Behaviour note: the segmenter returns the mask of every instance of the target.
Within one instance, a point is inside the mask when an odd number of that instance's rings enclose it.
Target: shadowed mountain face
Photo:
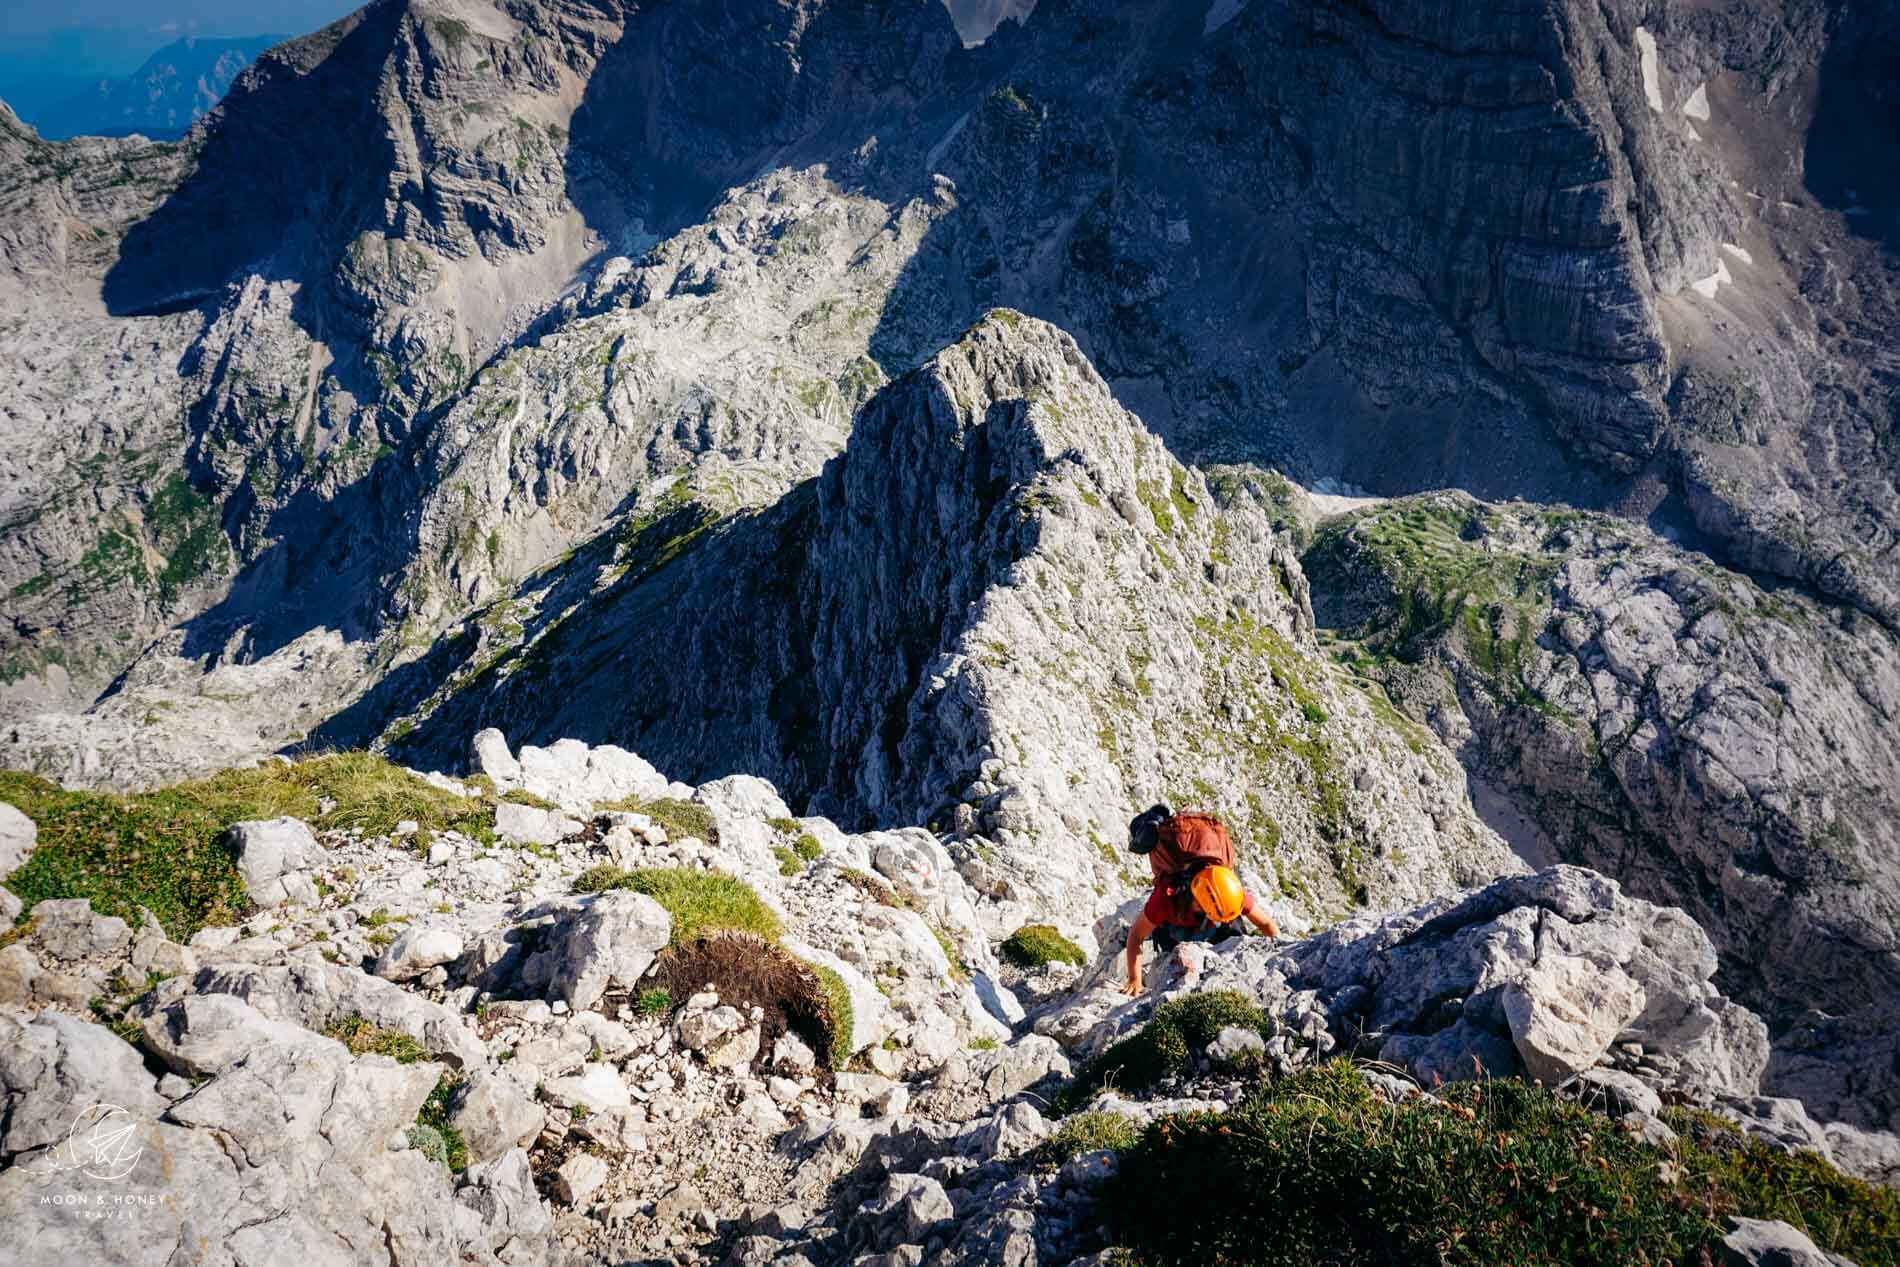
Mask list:
[[[1888,898],[1848,874],[1893,845],[1878,831],[1886,691],[1827,688],[1863,647],[1880,672],[1900,609],[1894,469],[1900,393],[1890,164],[1892,5],[1539,2],[1498,10],[1404,1],[1096,4],[1051,0],[966,47],[1000,8],[891,3],[380,2],[264,54],[175,146],[99,138],[51,145],[4,116],[0,292],[24,316],[0,332],[10,443],[0,455],[0,755],[82,782],[135,784],[304,743],[374,744],[445,761],[476,725],[626,744],[693,778],[767,770],[797,799],[857,821],[907,818],[1083,858],[1122,812],[1158,795],[1220,803],[1324,914],[1508,864],[1490,831],[1531,823],[1575,855],[1597,820],[1617,816],[1622,871],[1723,925],[1725,947],[1758,947],[1766,884],[1865,904],[1812,919],[1816,944],[1857,946],[1851,981],[1888,979]],[[1328,568],[1319,610],[1373,611],[1346,672],[1320,652],[1293,543],[1339,501],[1309,499],[1275,470],[1326,493],[1392,497],[1444,487],[1612,514],[1620,530],[1523,543],[1511,590],[1474,590],[1462,520],[1397,531],[1377,570]],[[1610,594],[1675,643],[1699,639],[1684,680],[1626,682],[1613,701],[1602,673],[1654,659],[1571,627],[1582,594]],[[1826,621],[1840,638],[1749,636],[1750,656],[1690,629],[1740,594],[1758,621]],[[1451,629],[1478,690],[1427,691],[1423,633]],[[1105,456],[1054,389],[1057,363],[1089,382],[1087,416],[1137,449]],[[1168,740],[1165,706],[1222,720],[1190,744]],[[1698,728],[1712,697],[1747,713],[1747,726]],[[1821,885],[1793,872],[1810,844],[1839,871]],[[1516,808],[1472,804],[1458,761]],[[1617,559],[1657,559],[1657,583],[1623,584]],[[1040,334],[986,344],[1000,309]],[[1867,793],[1843,809],[1825,789],[1844,779]]]

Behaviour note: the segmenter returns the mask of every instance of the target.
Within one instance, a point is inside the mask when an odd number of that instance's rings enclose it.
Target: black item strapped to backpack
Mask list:
[[[1135,817],[1130,823],[1129,849],[1137,855],[1146,855],[1152,852],[1158,843],[1160,825],[1173,815],[1168,805],[1158,803]]]

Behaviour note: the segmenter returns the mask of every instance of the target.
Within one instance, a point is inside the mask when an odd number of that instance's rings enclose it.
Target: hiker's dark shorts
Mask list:
[[[1152,938],[1158,952],[1165,955],[1180,945],[1187,942],[1216,943],[1244,935],[1240,919],[1223,924],[1204,923],[1196,928],[1167,924],[1159,925]]]

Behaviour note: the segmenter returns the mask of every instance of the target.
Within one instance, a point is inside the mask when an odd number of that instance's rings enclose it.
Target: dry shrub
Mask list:
[[[762,1009],[762,1053],[768,1056],[778,1036],[790,1030],[811,1048],[822,1067],[833,1048],[836,1027],[825,988],[811,968],[791,954],[753,934],[725,930],[668,949],[658,959],[644,984],[667,992],[676,1009],[697,992],[711,987],[723,1003],[747,1012],[755,1006]]]

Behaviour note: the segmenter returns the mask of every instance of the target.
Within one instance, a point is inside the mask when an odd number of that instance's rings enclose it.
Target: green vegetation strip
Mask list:
[[[1641,1142],[1620,1124],[1518,1079],[1458,1084],[1398,1106],[1382,1100],[1349,1061],[1340,1060],[1260,1087],[1230,1113],[1185,1115],[1156,1122],[1128,1149],[1105,1197],[1118,1239],[1147,1267],[1268,1262],[1488,1267],[1509,1262],[1598,1267],[1709,1261],[1701,1253],[1718,1247],[1729,1215],[1788,1220],[1828,1249],[1867,1267],[1894,1267],[1900,1239],[1900,1194],[1844,1177],[1813,1155],[1784,1155],[1722,1127],[1671,1115],[1683,1137],[1667,1150]]]
[[[464,1078],[461,1074],[446,1071],[440,1078],[419,1112],[415,1129],[433,1133],[442,1142],[439,1155],[434,1148],[425,1148],[429,1155],[452,1171],[459,1172],[467,1168],[470,1159],[465,1139],[448,1121],[449,1102]]]
[[[852,1054],[855,1018],[848,987],[837,972],[823,965],[809,964],[823,988],[831,1026],[831,1049],[826,1055],[832,1069],[839,1070],[844,1068]]]
[[[575,881],[575,891],[585,893],[622,889],[641,893],[651,897],[670,913],[673,922],[670,945],[677,946],[723,929],[752,933],[776,944],[783,931],[777,915],[741,880],[723,873],[685,868],[655,868],[626,870],[604,865],[585,870]]]
[[[1100,1089],[1111,1086],[1122,1091],[1139,1091],[1187,1067],[1192,1051],[1212,1043],[1224,1027],[1248,1028],[1270,1038],[1270,1021],[1261,1009],[1242,994],[1232,991],[1214,991],[1191,994],[1162,1004],[1142,1031],[1117,1043],[1086,1064],[1073,1081],[1057,1095],[1051,1110],[1061,1116],[1084,1106]]]
[[[29,861],[5,882],[28,911],[41,900],[87,897],[97,911],[136,922],[138,905],[150,908],[174,940],[183,942],[204,926],[235,924],[249,906],[232,851],[222,838],[231,823],[291,815],[320,830],[355,829],[371,835],[390,833],[404,819],[421,824],[416,843],[426,843],[436,831],[454,830],[485,842],[493,841],[491,805],[438,789],[381,758],[360,752],[316,757],[293,764],[270,762],[254,770],[232,771],[153,792],[125,795],[68,791],[30,774],[0,770],[0,800],[14,804],[39,826],[38,847]]]

